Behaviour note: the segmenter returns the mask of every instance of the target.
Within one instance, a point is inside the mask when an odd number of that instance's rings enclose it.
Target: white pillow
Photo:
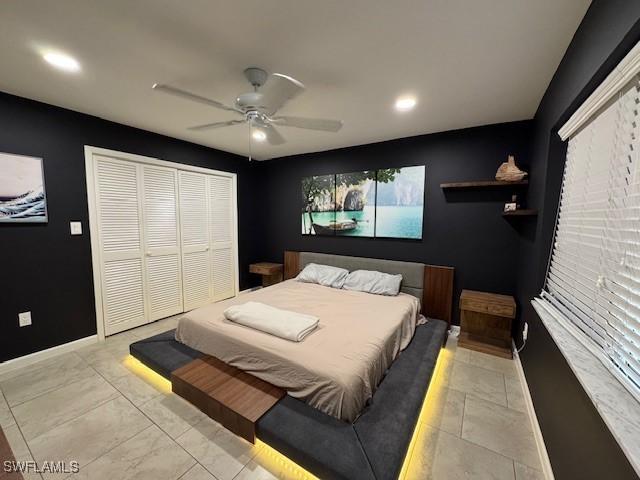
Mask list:
[[[398,295],[403,277],[401,274],[393,275],[375,271],[361,270],[357,270],[349,273],[342,288],[346,290],[359,291],[381,295],[394,296]]]
[[[309,283],[314,283],[340,289],[343,285],[349,271],[341,268],[324,265],[309,263],[298,275],[296,278],[299,281]]]

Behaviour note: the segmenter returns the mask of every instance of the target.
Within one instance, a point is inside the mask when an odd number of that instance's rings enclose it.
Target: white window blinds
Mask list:
[[[542,299],[564,320],[568,320],[575,327],[571,329],[609,368],[628,388],[636,397],[640,399],[640,180],[638,152],[640,148],[639,134],[640,84],[637,76],[605,105],[578,131],[569,140],[566,163],[553,247]]]

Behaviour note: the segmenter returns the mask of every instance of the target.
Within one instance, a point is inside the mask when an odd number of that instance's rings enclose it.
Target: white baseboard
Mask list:
[[[514,359],[522,387],[528,415],[531,421],[531,425],[534,435],[540,461],[542,468],[542,472],[546,480],[554,480],[554,476],[542,433],[538,421],[524,372],[520,358],[514,343],[513,350]]]
[[[60,345],[36,352],[0,363],[0,374],[4,374],[20,368],[25,367],[44,360],[99,342],[96,334],[91,336],[86,337],[67,343]]]

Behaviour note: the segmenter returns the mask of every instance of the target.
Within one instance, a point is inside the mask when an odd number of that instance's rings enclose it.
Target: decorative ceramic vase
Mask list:
[[[500,181],[514,182],[522,180],[527,174],[516,166],[514,156],[510,155],[508,157],[508,161],[501,164],[496,173],[495,178]]]

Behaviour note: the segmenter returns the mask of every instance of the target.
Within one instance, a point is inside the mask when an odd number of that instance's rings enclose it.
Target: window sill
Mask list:
[[[539,299],[533,299],[532,305],[567,361],[570,367],[637,473],[640,475],[640,405],[634,397],[603,364],[595,355],[586,348],[554,314]]]

